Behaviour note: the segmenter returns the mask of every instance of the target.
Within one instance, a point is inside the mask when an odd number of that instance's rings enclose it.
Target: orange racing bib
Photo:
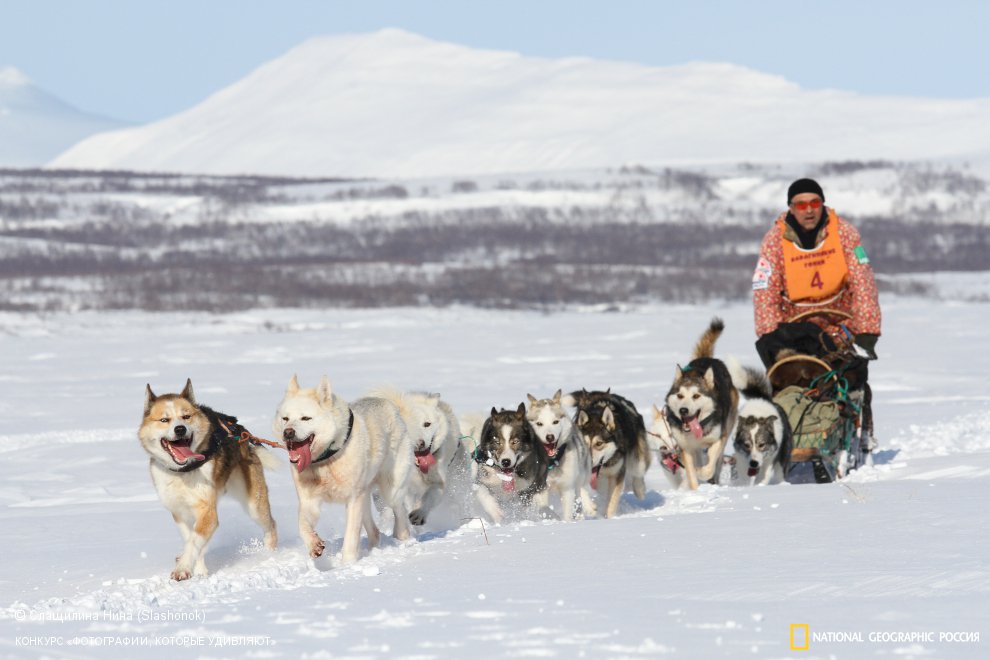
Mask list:
[[[837,217],[833,211],[828,209],[827,235],[823,243],[811,250],[805,250],[786,239],[782,238],[783,264],[787,295],[792,302],[798,302],[826,298],[840,292],[845,285],[848,275],[848,269],[842,248]],[[778,222],[782,236],[786,229],[785,221],[781,218]]]

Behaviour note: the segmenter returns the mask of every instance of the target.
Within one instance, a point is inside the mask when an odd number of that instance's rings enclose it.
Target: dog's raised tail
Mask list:
[[[764,370],[742,365],[735,358],[730,356],[726,362],[733,384],[746,399],[757,399],[772,400],[772,387]]]
[[[724,329],[724,322],[719,317],[714,317],[694,348],[692,359],[703,358],[712,358],[714,355],[714,350],[716,342]]]

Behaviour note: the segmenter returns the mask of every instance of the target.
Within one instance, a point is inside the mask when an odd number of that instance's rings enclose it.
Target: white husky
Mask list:
[[[414,457],[415,468],[408,482],[408,495],[410,508],[409,519],[413,525],[423,525],[431,512],[441,499],[447,486],[448,468],[458,450],[458,442],[461,434],[459,423],[450,406],[437,394],[417,392],[403,392],[387,386],[374,389],[369,395],[389,400],[398,407],[411,439]]]
[[[662,469],[672,488],[677,489],[685,485],[683,460],[681,458],[682,450],[674,437],[664,409],[660,409],[654,403],[652,407],[653,419],[648,432],[649,445],[658,452]]]
[[[294,374],[277,409],[273,425],[274,432],[281,436],[288,450],[299,501],[299,531],[313,558],[323,555],[325,544],[315,530],[323,501],[345,503],[347,512],[342,551],[342,562],[349,563],[357,560],[361,526],[365,527],[370,548],[379,542],[379,531],[372,517],[370,506],[371,491],[375,485],[395,514],[394,536],[401,541],[410,537],[410,527],[404,502],[405,488],[413,463],[412,450],[407,430],[397,407],[391,402],[377,398],[362,398],[349,405],[333,393],[325,375],[316,389],[301,389]]]
[[[557,493],[561,499],[563,520],[572,520],[576,515],[575,506],[578,497],[582,505],[582,516],[596,516],[596,506],[589,489],[591,474],[591,457],[589,448],[583,441],[561,403],[562,392],[558,389],[551,399],[538,399],[527,393],[530,406],[526,417],[547,454],[549,461],[547,481],[549,491]]]

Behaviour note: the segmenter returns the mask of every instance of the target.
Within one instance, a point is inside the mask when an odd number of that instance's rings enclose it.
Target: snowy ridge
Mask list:
[[[51,167],[211,173],[396,177],[453,176],[613,166],[631,163],[794,162],[793,145],[807,142],[807,126],[815,126],[817,159],[897,159],[964,158],[987,161],[990,143],[982,129],[990,112],[990,100],[955,101],[863,96],[834,90],[805,90],[781,78],[725,63],[691,63],[663,68],[579,58],[549,60],[434,41],[391,28],[370,34],[329,36],[309,40],[182,113],[148,125],[92,136],[52,160]]]
[[[122,127],[123,122],[82,112],[36,86],[28,77],[15,67],[0,67],[0,144],[4,145],[0,153],[0,167],[25,167],[40,166],[77,142],[93,134]]]

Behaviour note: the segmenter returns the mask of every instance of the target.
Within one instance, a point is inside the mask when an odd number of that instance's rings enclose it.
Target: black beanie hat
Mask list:
[[[808,178],[803,178],[793,182],[788,188],[787,197],[787,201],[788,207],[796,195],[804,193],[813,193],[818,195],[824,203],[825,199],[824,193],[820,185],[812,179]]]

